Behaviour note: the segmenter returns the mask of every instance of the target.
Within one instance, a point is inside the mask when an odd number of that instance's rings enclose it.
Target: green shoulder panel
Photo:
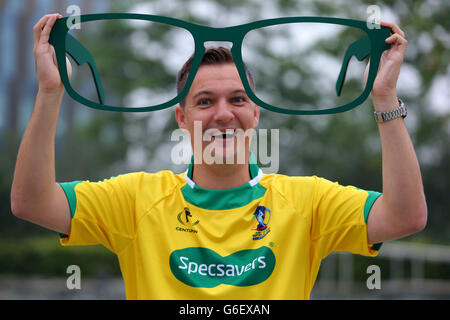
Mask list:
[[[74,181],[72,182],[59,183],[59,184],[63,189],[65,193],[68,200],[69,205],[71,214],[72,219],[73,218],[76,210],[76,199],[75,186],[83,181]]]
[[[71,182],[57,183],[63,188],[69,204],[71,214],[71,218],[73,218],[75,214],[77,201],[76,199],[75,186],[83,181],[75,181]],[[69,236],[64,234],[60,233],[59,234],[60,238],[66,238]]]
[[[369,195],[368,196],[365,203],[364,210],[364,220],[367,224],[368,217],[371,209],[374,203],[378,198],[378,197],[382,195],[383,194],[378,192],[372,191],[367,191]],[[378,243],[373,245],[373,250],[379,251],[382,245],[382,243]]]

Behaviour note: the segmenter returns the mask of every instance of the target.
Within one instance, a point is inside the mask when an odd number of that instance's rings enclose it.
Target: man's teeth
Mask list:
[[[226,132],[228,133],[222,133],[214,136],[214,137],[219,138],[224,138],[222,139],[230,138],[235,136],[237,132],[235,131],[231,133]]]

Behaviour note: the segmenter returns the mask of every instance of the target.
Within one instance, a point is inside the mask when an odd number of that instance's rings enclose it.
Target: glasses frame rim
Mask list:
[[[195,46],[193,59],[190,71],[183,90],[172,99],[164,103],[145,107],[123,107],[111,106],[94,102],[79,95],[71,86],[66,67],[66,36],[70,30],[66,22],[74,16],[58,19],[52,29],[49,42],[54,46],[61,79],[66,90],[70,97],[82,104],[95,109],[122,112],[143,112],[161,110],[171,107],[181,102],[187,96],[206,50],[204,43],[208,41],[224,41],[233,43],[231,50],[236,67],[247,95],[255,104],[263,108],[274,112],[297,115],[312,115],[341,113],[352,109],[363,103],[370,94],[377,72],[382,53],[391,47],[384,40],[390,36],[390,28],[382,26],[378,28],[369,29],[365,21],[332,17],[302,16],[285,17],[260,20],[234,26],[218,28],[201,25],[170,17],[156,15],[129,13],[102,13],[98,14],[78,15],[80,23],[92,21],[121,19],[150,21],[172,25],[187,30],[193,38]],[[248,81],[242,57],[242,43],[247,33],[253,30],[276,25],[301,22],[326,23],[353,27],[363,30],[368,36],[371,44],[370,49],[370,67],[365,87],[362,93],[352,101],[346,104],[332,108],[315,110],[298,110],[281,108],[267,103],[259,99],[253,91]]]

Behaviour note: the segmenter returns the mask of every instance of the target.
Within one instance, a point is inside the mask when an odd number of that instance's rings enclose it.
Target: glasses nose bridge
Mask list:
[[[207,42],[229,42],[234,45],[240,41],[240,35],[235,28],[231,27],[221,28],[209,27],[203,26],[200,34],[201,36],[201,41],[204,45]]]

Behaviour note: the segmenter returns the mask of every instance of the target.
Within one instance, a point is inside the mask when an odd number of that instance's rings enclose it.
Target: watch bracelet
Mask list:
[[[401,117],[405,118],[407,115],[407,110],[405,106],[404,107],[404,103],[401,99],[397,98],[399,103],[399,106],[392,110],[385,112],[374,112],[374,116],[377,123],[380,123],[395,119]]]

